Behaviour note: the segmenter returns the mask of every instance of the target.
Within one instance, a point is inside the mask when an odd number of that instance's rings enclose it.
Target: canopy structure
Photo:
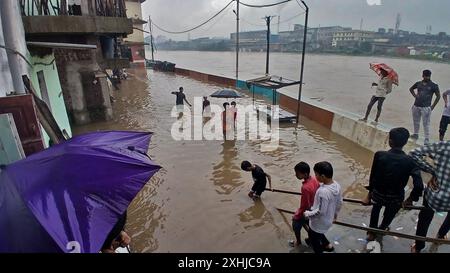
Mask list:
[[[285,78],[281,76],[273,75],[268,75],[262,77],[249,80],[246,81],[247,83],[252,84],[256,86],[273,89],[274,90],[280,89],[288,86],[297,85],[301,83],[300,81],[297,81]]]

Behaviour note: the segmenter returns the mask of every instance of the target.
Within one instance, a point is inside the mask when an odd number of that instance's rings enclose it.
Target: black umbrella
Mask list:
[[[211,97],[218,98],[240,98],[243,97],[236,92],[236,91],[229,89],[224,89],[214,92],[211,96]]]

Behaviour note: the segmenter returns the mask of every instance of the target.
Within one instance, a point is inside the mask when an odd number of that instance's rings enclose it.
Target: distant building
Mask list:
[[[352,47],[360,43],[365,42],[370,42],[374,40],[376,36],[375,37],[375,32],[370,31],[358,30],[346,30],[344,31],[339,31],[334,33],[333,35],[332,42],[332,46],[335,47]]]
[[[124,40],[124,45],[128,47],[129,49],[127,54],[131,62],[132,67],[145,67],[145,50],[144,33],[138,29],[143,29],[143,25],[147,23],[142,17],[142,11],[141,4],[147,0],[125,0],[127,17],[131,19],[133,24],[133,33],[129,35]]]
[[[255,51],[262,51],[266,49],[267,45],[267,30],[258,30],[256,31],[241,32],[239,35],[239,40],[240,48],[244,50]],[[280,34],[271,34],[270,42],[272,47],[276,47],[279,42]],[[230,33],[230,39],[233,44],[236,40],[236,33]]]
[[[338,32],[345,31],[351,31],[351,28],[349,28],[338,26],[327,26],[329,27],[324,27],[310,28],[308,33],[312,34],[310,38],[313,43],[316,43],[318,47],[330,47],[332,44],[334,34]]]

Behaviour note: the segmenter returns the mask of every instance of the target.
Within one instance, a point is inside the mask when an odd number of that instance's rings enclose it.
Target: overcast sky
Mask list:
[[[370,30],[376,30],[380,27],[389,28],[394,28],[397,13],[402,14],[401,29],[425,34],[427,25],[432,25],[432,33],[437,33],[443,31],[450,34],[450,0],[305,0],[310,7],[310,18],[309,23],[312,27],[338,25],[359,29],[363,17],[363,29]],[[231,0],[147,0],[143,5],[143,17],[148,19],[149,15],[155,23],[164,28],[171,31],[181,31],[195,26],[206,20],[224,7]],[[250,8],[241,6],[241,31],[265,29],[264,22],[261,18],[266,15],[280,15],[280,30],[292,30],[294,24],[304,24],[304,15],[294,17],[303,11],[294,0],[285,4],[269,8]],[[232,10],[237,7],[234,2],[225,12],[206,25],[190,33],[190,38],[209,37],[229,37],[230,32],[235,32],[235,16]],[[178,40],[185,40],[189,38],[187,34],[174,35],[163,33],[155,28],[155,35],[161,35]],[[263,4],[279,2],[281,0],[240,0],[249,4]],[[277,31],[278,26],[274,24],[272,30]],[[274,23],[279,19],[275,18]],[[381,1],[381,5],[376,4]]]

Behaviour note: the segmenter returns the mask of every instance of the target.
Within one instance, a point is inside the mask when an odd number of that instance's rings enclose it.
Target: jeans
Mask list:
[[[325,247],[329,245],[330,243],[324,234],[318,233],[314,231],[310,228],[308,234],[309,232],[309,239],[311,243],[311,245],[315,253],[323,253]]]
[[[417,227],[416,234],[418,236],[426,237],[427,235],[428,229],[434,216],[434,210],[429,207],[425,198],[423,202],[424,209],[420,210]],[[448,213],[445,219],[438,232],[438,237],[443,237],[449,232],[450,228],[450,213]],[[418,251],[422,250],[425,246],[425,241],[416,241],[415,244]]]
[[[412,112],[414,127],[414,134],[418,136],[420,128],[420,122],[422,118],[423,122],[425,140],[429,140],[430,136],[430,127],[431,111],[432,113],[431,107],[421,107],[413,106],[412,108]]]
[[[372,108],[374,104],[378,101],[377,110],[376,121],[380,117],[384,100],[385,100],[385,97],[380,97],[372,96],[372,97],[368,105],[366,112],[365,119],[367,119],[370,114]]]
[[[370,220],[370,227],[373,228],[377,228],[383,230],[384,230],[389,227],[399,210],[400,210],[401,206],[400,204],[387,205],[385,208],[382,222],[380,226],[378,226],[379,217],[381,209],[383,206],[379,204],[374,204],[372,210]]]

